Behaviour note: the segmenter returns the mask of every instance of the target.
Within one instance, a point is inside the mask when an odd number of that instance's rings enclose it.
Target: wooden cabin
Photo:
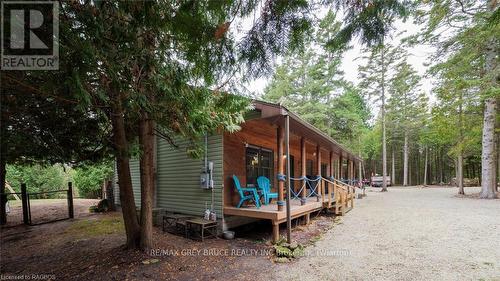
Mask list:
[[[270,220],[273,226],[273,240],[279,239],[279,225],[286,221],[285,201],[287,193],[288,177],[290,181],[290,212],[292,218],[304,217],[307,224],[311,213],[330,208],[338,214],[342,214],[353,207],[354,187],[337,179],[353,180],[359,177],[357,170],[362,160],[328,136],[281,105],[253,100],[254,110],[248,113],[240,131],[209,136],[205,139],[206,157],[199,159],[190,158],[186,152],[190,144],[183,140],[177,140],[175,148],[161,138],[157,138],[155,205],[167,211],[198,216],[202,216],[206,208],[214,209],[223,229],[227,229],[261,219]],[[257,176],[267,176],[271,181],[272,192],[278,192],[278,199],[258,208],[253,204],[246,204],[239,208],[236,207],[240,199],[232,178],[233,174],[238,177],[242,186],[256,187]],[[140,186],[138,161],[131,161],[131,167],[136,205],[140,205]],[[207,165],[213,167],[212,172],[213,188],[208,188],[200,179],[206,176]],[[286,159],[290,160],[290,176],[286,176]],[[288,158],[286,152],[287,145],[289,149]],[[117,192],[115,199],[119,203]]]

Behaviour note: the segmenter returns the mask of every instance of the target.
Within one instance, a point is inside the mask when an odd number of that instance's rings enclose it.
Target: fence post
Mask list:
[[[21,186],[22,207],[23,217],[23,223],[27,225],[29,224],[28,202],[27,188],[25,183],[22,183]]]
[[[74,212],[73,197],[73,193],[72,182],[68,182],[68,186],[67,195],[68,204],[69,218],[74,218]]]

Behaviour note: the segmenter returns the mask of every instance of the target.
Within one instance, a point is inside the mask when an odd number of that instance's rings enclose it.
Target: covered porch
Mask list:
[[[224,185],[223,190],[224,216],[234,216],[250,218],[271,220],[273,225],[273,239],[278,240],[279,224],[285,222],[287,217],[286,206],[286,195],[288,189],[290,194],[290,215],[292,219],[301,217],[305,217],[305,222],[308,223],[310,214],[328,207],[338,214],[342,214],[353,207],[354,188],[339,181],[339,179],[355,180],[360,173],[356,171],[360,164],[360,159],[318,129],[309,124],[282,106],[264,102],[254,101],[255,109],[246,121],[238,133],[224,133]],[[257,176],[264,176],[270,179],[272,191],[278,194],[277,199],[272,201],[269,205],[263,205],[259,208],[249,202],[239,208],[236,207],[240,197],[235,187],[232,179],[233,175],[237,176],[243,187],[252,187],[257,188],[256,180]]]

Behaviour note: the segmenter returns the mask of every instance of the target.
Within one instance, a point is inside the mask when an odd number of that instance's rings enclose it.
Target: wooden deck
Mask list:
[[[354,187],[347,185],[336,180],[333,182],[323,178],[320,182],[319,197],[310,197],[306,199],[306,203],[302,206],[300,199],[292,199],[290,202],[290,210],[292,219],[303,217],[305,218],[305,223],[308,224],[310,220],[310,214],[323,209],[331,209],[337,215],[343,215],[354,207]],[[223,211],[225,215],[237,216],[242,217],[258,219],[264,219],[271,220],[273,227],[273,241],[276,242],[279,238],[279,225],[287,220],[287,216],[286,207],[279,211],[277,204],[274,202],[268,205],[263,205],[259,208],[252,206],[246,206],[239,208],[232,206],[225,206]],[[328,191],[324,188],[326,183],[331,184]]]
[[[286,221],[286,208],[282,211],[278,211],[276,203],[272,203],[268,205],[262,205],[259,209],[254,206],[235,208],[237,207],[228,206],[224,207],[224,215],[230,215],[256,218],[263,219],[268,219],[273,221],[273,223],[281,223]],[[313,198],[308,198],[305,205],[301,205],[300,200],[296,199],[290,201],[291,213],[291,218],[295,218],[323,209],[323,204],[321,200],[317,201],[316,197],[311,197]]]

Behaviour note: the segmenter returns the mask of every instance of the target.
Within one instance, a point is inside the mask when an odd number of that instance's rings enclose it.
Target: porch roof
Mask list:
[[[252,100],[255,110],[260,111],[260,118],[269,120],[270,122],[284,127],[284,117],[288,115],[290,118],[290,131],[297,135],[305,137],[308,140],[317,143],[322,147],[330,150],[340,155],[345,159],[348,159],[354,161],[362,162],[362,159],[353,153],[326,134],[301,118],[296,114],[279,104],[271,103],[258,100]]]

